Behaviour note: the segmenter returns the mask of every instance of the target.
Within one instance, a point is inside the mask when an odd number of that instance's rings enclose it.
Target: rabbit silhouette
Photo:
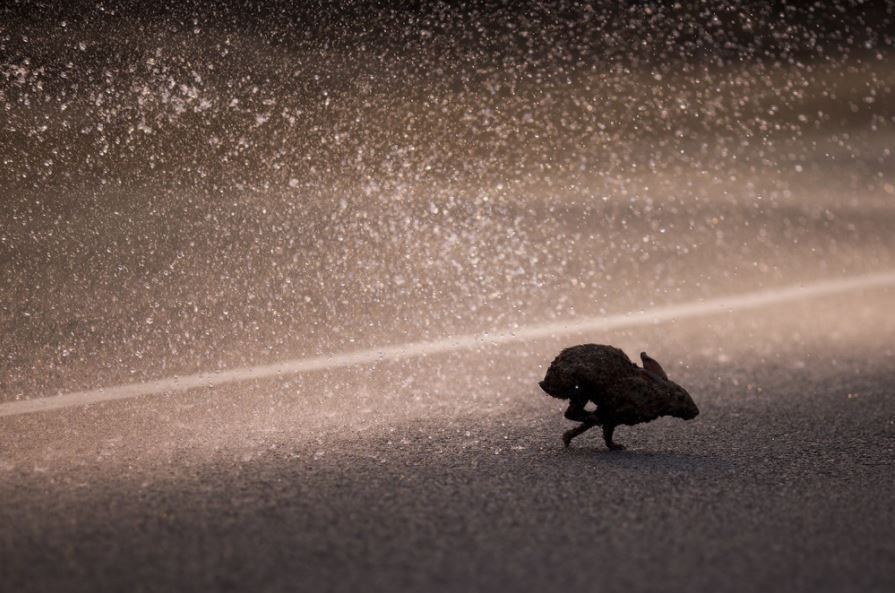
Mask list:
[[[602,426],[605,444],[614,451],[625,447],[613,441],[614,430],[619,425],[632,425],[651,421],[662,416],[671,416],[688,420],[696,417],[700,413],[689,393],[679,385],[670,380],[659,363],[644,352],[640,354],[642,367],[631,361],[622,350],[609,345],[583,344],[564,349],[553,361],[539,384],[542,390],[552,397],[570,401],[564,417],[582,424],[563,433],[563,443],[567,448],[575,437],[595,426]],[[590,401],[598,407],[590,413],[584,408]]]

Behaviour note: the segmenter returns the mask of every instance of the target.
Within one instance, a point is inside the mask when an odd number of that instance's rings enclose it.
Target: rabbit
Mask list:
[[[539,382],[541,389],[552,397],[571,400],[564,417],[582,423],[577,427],[566,431],[561,439],[567,448],[574,438],[596,425],[602,426],[605,444],[612,451],[626,448],[612,440],[617,425],[631,425],[654,420],[659,417],[668,415],[688,420],[696,417],[700,411],[687,391],[669,379],[660,364],[643,352],[639,355],[644,367],[639,367],[621,350],[610,345],[584,344],[564,349],[552,362],[543,380]],[[598,407],[593,413],[584,410],[588,402],[593,402]]]

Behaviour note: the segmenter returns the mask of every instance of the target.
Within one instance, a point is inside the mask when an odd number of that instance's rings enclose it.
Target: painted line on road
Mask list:
[[[271,364],[195,374],[36,398],[0,404],[0,417],[12,416],[145,396],[171,393],[244,381],[286,376],[350,366],[393,361],[467,349],[593,332],[654,325],[671,321],[735,312],[788,302],[828,296],[862,290],[895,285],[895,271],[801,284],[673,305],[661,306],[641,311],[597,317],[589,317],[524,326],[512,330],[461,335],[432,341],[414,342],[342,353],[283,361]]]

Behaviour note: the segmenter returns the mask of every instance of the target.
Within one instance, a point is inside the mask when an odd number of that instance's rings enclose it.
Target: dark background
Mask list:
[[[11,23],[35,34],[64,20],[75,26],[91,24],[110,27],[123,20],[148,24],[161,24],[172,30],[192,30],[195,26],[252,33],[270,44],[299,44],[313,42],[324,46],[384,46],[396,52],[432,49],[472,55],[479,59],[500,58],[521,63],[529,56],[548,56],[570,63],[583,58],[650,62],[656,64],[695,59],[713,61],[831,57],[892,48],[894,8],[891,3],[845,0],[838,2],[767,2],[710,0],[698,2],[468,2],[458,6],[443,2],[371,2],[353,1],[319,2],[243,2],[228,0],[211,4],[195,1],[178,2],[76,1],[61,3],[12,0],[1,9],[9,33]],[[6,37],[5,51],[15,52],[20,39]]]

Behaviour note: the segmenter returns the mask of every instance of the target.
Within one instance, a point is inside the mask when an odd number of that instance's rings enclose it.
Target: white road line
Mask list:
[[[204,387],[212,387],[234,382],[290,375],[349,366],[405,359],[478,347],[650,325],[676,320],[747,310],[780,303],[834,295],[860,290],[895,285],[895,272],[885,272],[783,287],[700,301],[657,307],[642,311],[598,317],[588,317],[526,326],[507,331],[461,335],[428,342],[414,342],[343,353],[283,361],[272,364],[196,374],[37,398],[0,404],[0,417],[12,416],[143,396],[179,392]]]

